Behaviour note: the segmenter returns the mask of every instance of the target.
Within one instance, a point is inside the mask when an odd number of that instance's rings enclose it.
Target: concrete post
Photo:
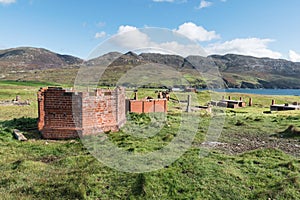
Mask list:
[[[212,107],[210,106],[208,106],[207,111],[210,115],[212,112]]]
[[[137,91],[135,91],[134,96],[134,100],[138,100],[138,96]]]
[[[166,98],[168,102],[170,99],[170,94],[168,93],[166,93]]]
[[[273,98],[272,103],[271,105],[275,105],[275,100]]]
[[[162,92],[158,92],[158,99],[159,99],[163,98]]]
[[[188,95],[188,99],[186,112],[191,112],[191,104],[192,102],[191,95]]]
[[[249,98],[249,106],[251,107],[253,105],[253,101],[252,98]]]

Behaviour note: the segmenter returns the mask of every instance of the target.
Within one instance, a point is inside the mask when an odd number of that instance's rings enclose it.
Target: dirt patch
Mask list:
[[[227,141],[223,143],[217,143],[211,147],[214,149],[220,150],[226,153],[231,154],[238,154],[253,150],[260,149],[274,148],[279,149],[289,154],[297,157],[300,156],[300,141],[296,139],[290,139],[280,138],[268,136],[259,136],[249,135],[239,134],[235,134],[231,136],[233,142]]]
[[[50,156],[46,156],[41,158],[42,159],[38,159],[38,161],[45,163],[51,163],[59,159],[59,157],[51,155]]]

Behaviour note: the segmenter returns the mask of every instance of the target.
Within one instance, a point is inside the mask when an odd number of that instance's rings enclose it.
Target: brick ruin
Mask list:
[[[169,96],[165,94],[164,96],[162,92],[159,92],[158,97],[158,99],[154,99],[151,97],[147,97],[144,99],[140,99],[139,101],[137,94],[137,90],[135,93],[134,99],[126,100],[126,110],[130,112],[137,113],[146,113],[165,112],[166,114],[167,110],[167,101],[169,97]]]
[[[163,112],[167,112],[167,100],[163,99],[144,99],[142,100],[129,100],[129,111],[135,113],[146,113]]]
[[[125,88],[117,88],[113,90],[105,89],[98,89],[92,92],[81,92],[67,91],[64,89],[57,87],[49,87],[47,88],[41,88],[38,93],[38,113],[39,115],[38,128],[41,133],[43,138],[48,139],[63,139],[76,138],[81,135],[88,135],[111,131],[116,132],[126,121],[125,98]]]

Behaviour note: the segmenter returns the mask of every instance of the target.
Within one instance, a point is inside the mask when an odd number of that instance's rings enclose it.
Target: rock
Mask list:
[[[18,140],[21,141],[27,141],[27,139],[23,134],[22,132],[17,129],[14,129],[13,132],[14,137]]]
[[[223,146],[227,144],[225,143],[218,142],[214,142],[206,141],[208,142],[203,142],[202,145],[207,146],[213,146],[211,147],[219,146]]]

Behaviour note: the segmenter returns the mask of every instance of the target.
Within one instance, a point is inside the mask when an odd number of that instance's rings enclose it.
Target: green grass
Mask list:
[[[63,68],[55,69],[33,70],[27,70],[23,72],[21,72],[5,74],[5,78],[2,79],[1,82],[6,81],[15,82],[16,79],[18,83],[19,84],[23,82],[28,86],[33,83],[40,87],[40,85],[45,86],[47,85],[44,83],[49,83],[49,85],[57,85],[57,83],[61,83],[58,85],[64,85],[70,87],[74,84],[74,81],[78,72],[78,67],[67,68],[61,67]]]
[[[298,101],[296,97],[275,97],[252,95],[230,94],[235,99],[253,97],[254,106],[241,109],[227,109],[225,122],[219,141],[227,145],[213,148],[206,157],[199,157],[200,153],[206,149],[200,146],[205,139],[211,116],[204,113],[192,113],[197,117],[201,117],[197,133],[190,149],[174,163],[159,170],[140,174],[120,172],[106,166],[93,157],[80,140],[53,141],[40,139],[40,134],[36,131],[37,115],[36,93],[39,88],[39,83],[19,84],[12,82],[1,82],[0,99],[5,100],[13,98],[18,94],[23,99],[30,99],[33,103],[29,106],[0,106],[0,199],[215,199],[300,199],[300,168],[299,149],[295,145],[299,145],[300,139],[297,134],[300,127],[300,111],[276,112],[265,114],[273,97],[279,103]],[[167,116],[141,114],[143,115],[132,114],[128,115],[130,122],[117,133],[107,133],[108,138],[117,146],[122,149],[136,154],[151,152],[164,147],[175,137],[179,127],[181,116],[181,105],[172,100],[168,106],[170,111]],[[16,128],[20,130],[31,140],[27,142],[18,142],[13,137],[11,131]],[[197,94],[197,104],[205,105],[211,98],[211,92],[205,91]],[[151,96],[155,97],[154,90],[139,90],[139,97]],[[174,99],[186,100],[186,93],[171,94]],[[148,127],[149,131],[142,132],[138,135],[131,135],[142,127]],[[154,135],[149,135],[152,131],[151,127],[159,127],[161,131]],[[294,127],[293,131],[287,132],[290,125]],[[290,137],[279,137],[285,133]],[[128,95],[134,95],[129,90]],[[184,127],[187,132],[190,127]]]
[[[56,84],[48,82],[29,81],[21,81],[5,80],[1,80],[0,82],[0,86],[2,87],[7,86],[11,87],[12,86],[18,86],[35,87],[40,87],[51,86],[55,86],[59,84]]]

